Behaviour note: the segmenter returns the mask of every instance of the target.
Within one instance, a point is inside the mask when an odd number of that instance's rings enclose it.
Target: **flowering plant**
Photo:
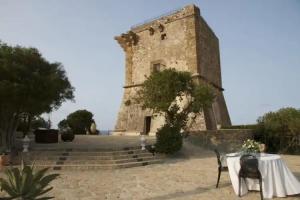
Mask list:
[[[242,151],[248,153],[256,153],[260,152],[260,143],[255,141],[256,140],[248,139],[245,141],[244,142],[242,146]]]

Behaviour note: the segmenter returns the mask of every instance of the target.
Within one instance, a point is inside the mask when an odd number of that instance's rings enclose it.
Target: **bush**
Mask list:
[[[74,134],[86,134],[86,131],[89,130],[91,125],[94,120],[93,119],[93,114],[90,112],[86,110],[78,110],[68,115],[66,120],[67,124],[72,130]]]
[[[299,139],[300,135],[300,110],[292,108],[283,108],[275,112],[270,112],[259,118],[257,127],[255,130],[255,139],[261,142],[266,144],[268,152],[272,152],[277,153],[277,152],[286,153],[300,153],[300,143]]]
[[[162,153],[171,154],[176,152],[180,150],[182,146],[183,141],[182,137],[180,133],[180,128],[174,127],[169,126],[171,125],[166,124],[161,128],[159,129],[156,135],[157,141],[155,148],[157,152]]]
[[[63,130],[69,128],[69,127],[68,123],[66,119],[61,120],[58,124],[58,128],[59,130]]]

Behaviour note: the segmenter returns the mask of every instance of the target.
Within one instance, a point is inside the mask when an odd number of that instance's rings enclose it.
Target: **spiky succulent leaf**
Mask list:
[[[33,176],[34,181],[39,181],[43,176],[44,178],[44,176],[49,169],[50,168],[46,168],[39,170],[34,174],[34,178]]]
[[[15,187],[17,192],[21,191],[20,190],[21,182],[21,173],[19,169],[17,168],[12,168],[11,171],[14,177],[15,183],[14,181],[15,186],[13,187]]]
[[[17,194],[18,193],[15,182],[16,182],[15,179],[14,175],[11,169],[9,169],[5,171],[6,176],[7,174],[8,180],[8,185],[10,186],[10,190]]]
[[[22,178],[21,193],[22,195],[26,194],[30,191],[31,187],[34,187],[33,180],[33,172],[31,168],[32,167],[26,166],[24,166],[24,168],[22,172]]]
[[[53,199],[55,197],[44,197],[35,199],[36,200],[44,200]]]
[[[41,191],[42,192],[39,192],[37,196],[40,196],[52,190],[53,188],[54,187],[50,187],[46,189]]]
[[[1,184],[1,190],[3,190],[10,195],[10,196],[16,198],[14,197],[18,197],[18,193],[17,195],[14,190],[11,189],[11,185],[8,183],[9,182],[1,178],[0,180]]]
[[[41,188],[45,188],[48,184],[59,176],[59,174],[51,174],[49,175],[48,175],[42,178],[40,181]]]

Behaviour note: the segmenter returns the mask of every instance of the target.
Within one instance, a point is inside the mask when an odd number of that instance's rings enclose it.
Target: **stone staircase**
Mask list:
[[[24,158],[25,162],[29,164],[35,163],[35,168],[42,168],[49,167],[54,170],[64,170],[75,169],[85,170],[96,169],[113,169],[134,167],[160,163],[164,160],[162,155],[154,155],[146,150],[142,150],[137,147],[133,148],[125,148],[121,150],[106,150],[93,148],[89,149],[85,148],[77,149],[79,148],[69,149],[34,149],[29,152]]]

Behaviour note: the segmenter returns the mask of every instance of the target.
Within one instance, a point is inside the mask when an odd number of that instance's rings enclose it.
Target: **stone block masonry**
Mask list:
[[[196,121],[190,127],[191,130],[213,130],[217,128],[217,125],[227,126],[231,125],[230,119],[223,94],[221,75],[219,48],[219,44],[218,39],[202,17],[201,17],[199,8],[194,5],[188,5],[186,7],[147,23],[133,27],[131,30],[116,37],[115,38],[123,49],[125,53],[126,64],[124,93],[117,120],[114,133],[116,135],[138,135],[142,133],[152,135],[156,133],[157,129],[163,125],[164,121],[163,117],[153,117],[151,110],[142,110],[140,105],[130,103],[136,93],[147,77],[154,71],[158,71],[170,68],[174,68],[179,71],[189,71],[193,75],[194,79],[205,81],[213,86],[216,94],[216,98],[211,108],[205,110],[197,116]]]
[[[219,130],[215,130],[197,131],[191,132],[188,138],[188,139],[192,144],[209,149],[213,150],[213,149],[217,148],[219,151],[228,153],[231,152],[237,152],[241,150],[241,147],[244,141],[248,139],[253,139],[253,130],[249,129],[223,129]]]

